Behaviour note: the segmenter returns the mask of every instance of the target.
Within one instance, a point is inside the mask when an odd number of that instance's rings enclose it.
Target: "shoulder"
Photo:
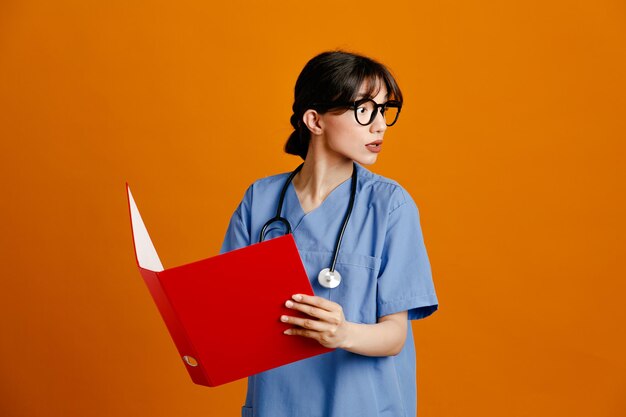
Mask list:
[[[367,197],[371,204],[377,203],[385,206],[389,213],[406,204],[415,205],[414,201],[404,187],[394,180],[372,172],[358,164],[357,164],[359,183],[358,192]]]
[[[263,194],[276,191],[281,189],[290,173],[291,172],[285,172],[287,173],[282,173],[259,178],[249,185],[244,195],[243,202],[251,203],[255,196],[263,195]]]
[[[291,172],[282,173],[271,175],[264,177],[258,179],[252,183],[251,187],[254,187],[258,189],[270,188],[278,186],[279,187],[283,185],[286,179],[287,179]]]

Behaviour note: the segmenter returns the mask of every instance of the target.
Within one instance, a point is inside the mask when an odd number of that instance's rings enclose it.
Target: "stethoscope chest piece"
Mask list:
[[[318,281],[321,286],[327,288],[336,288],[340,284],[341,280],[341,276],[339,272],[335,270],[331,272],[329,268],[325,268],[318,274]]]

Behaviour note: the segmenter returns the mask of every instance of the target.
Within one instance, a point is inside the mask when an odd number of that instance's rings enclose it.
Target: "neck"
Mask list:
[[[351,177],[353,169],[353,161],[348,159],[335,160],[323,159],[317,159],[308,155],[301,170],[294,178],[293,184],[303,209],[308,212],[318,207],[333,190]]]

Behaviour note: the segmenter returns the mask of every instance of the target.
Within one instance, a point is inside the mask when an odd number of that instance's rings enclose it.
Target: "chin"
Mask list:
[[[377,160],[377,155],[374,155],[355,159],[353,160],[361,165],[370,165],[374,164]]]

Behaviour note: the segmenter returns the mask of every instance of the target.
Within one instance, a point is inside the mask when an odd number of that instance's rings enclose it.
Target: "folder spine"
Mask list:
[[[162,285],[159,272],[152,271],[139,267],[141,274],[153,298],[179,353],[182,361],[194,383],[201,385],[211,386],[215,386],[207,375],[198,355],[185,330]],[[193,366],[182,358],[190,356],[195,360],[196,366]]]

